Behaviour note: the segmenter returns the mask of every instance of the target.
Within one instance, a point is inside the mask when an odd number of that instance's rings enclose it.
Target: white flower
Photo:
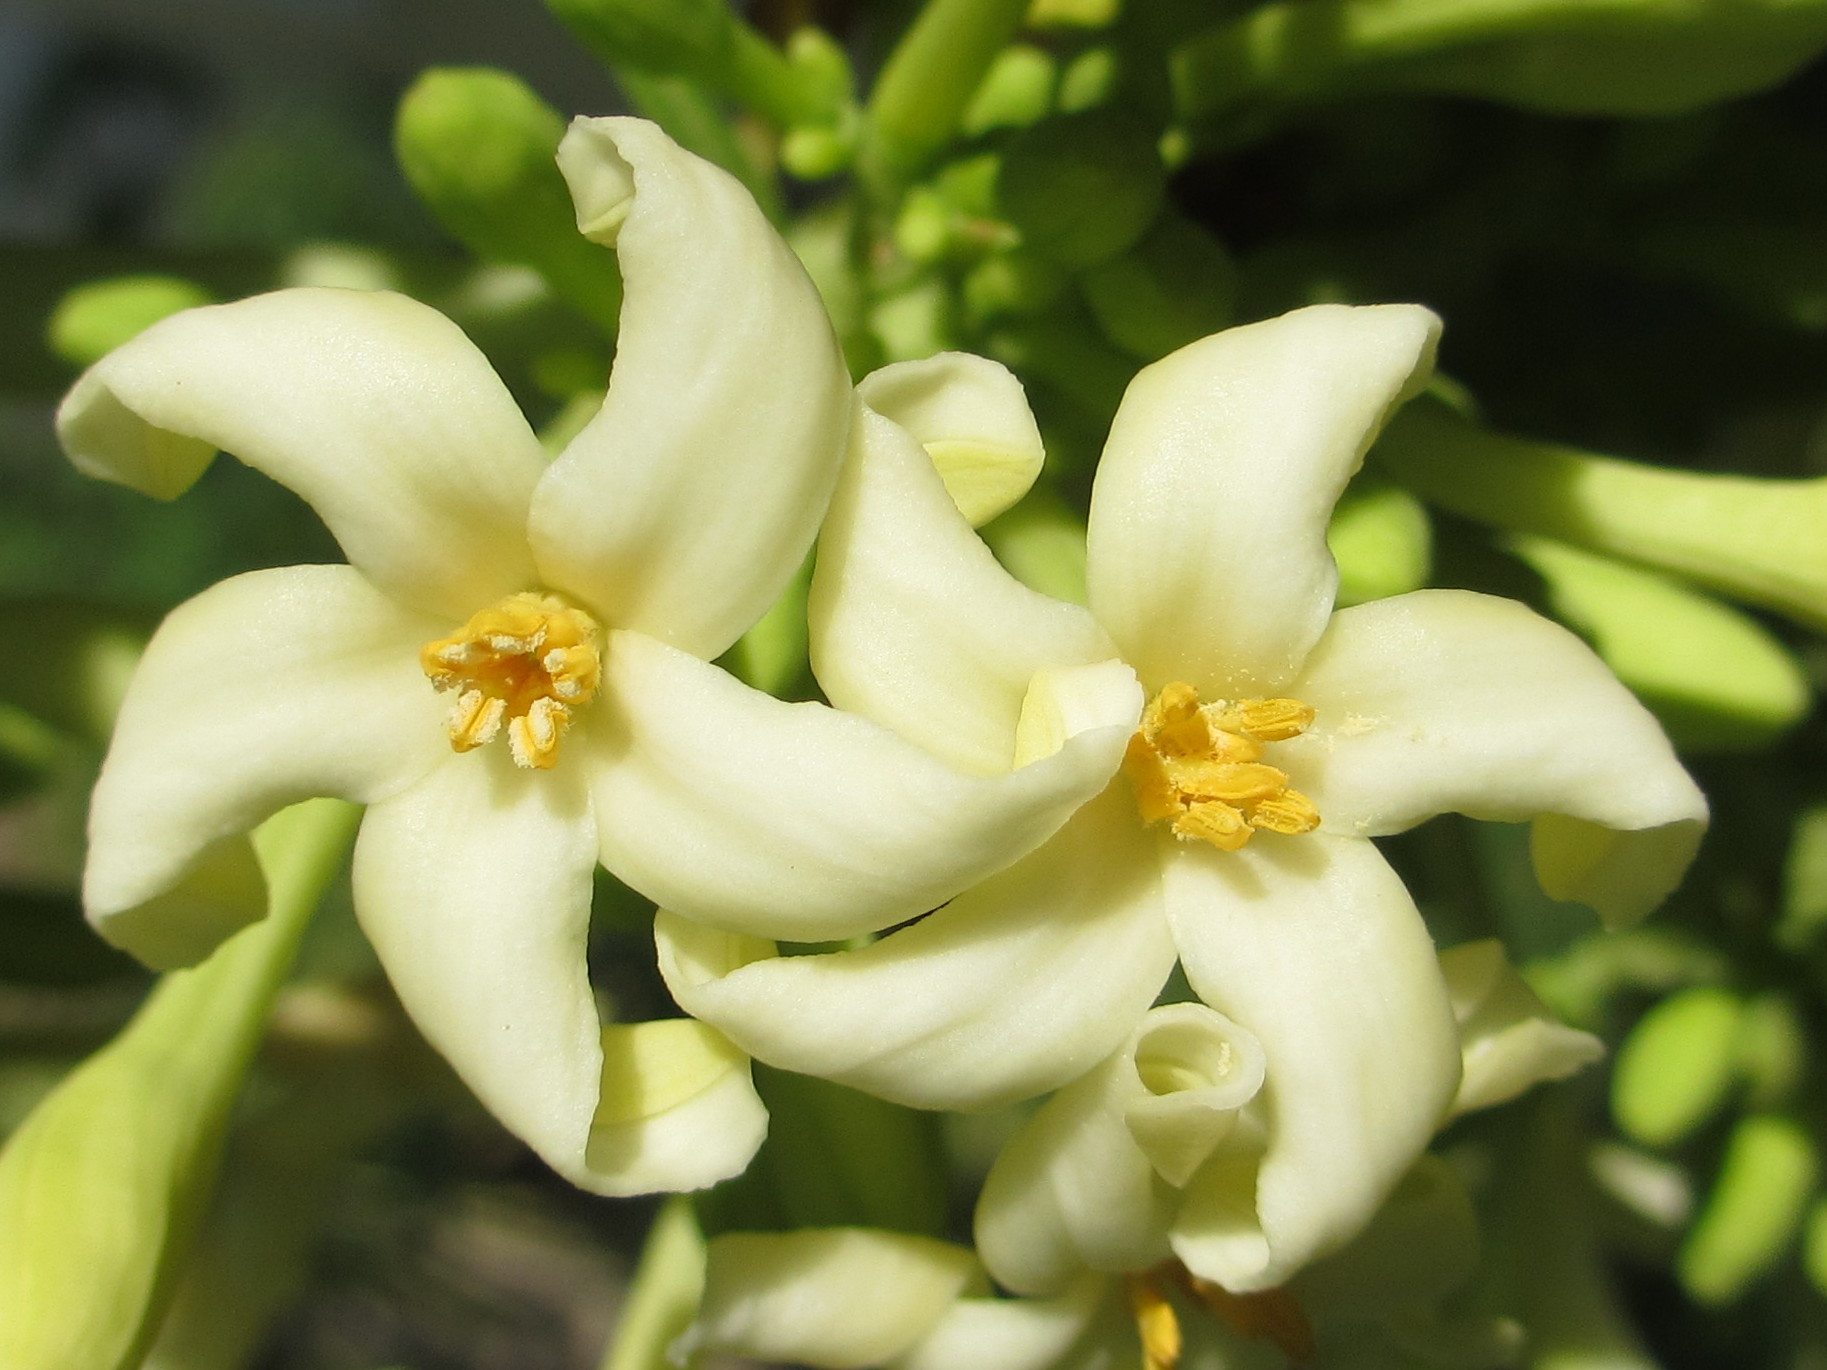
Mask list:
[[[962,769],[1019,774],[1126,691],[1137,729],[1121,772],[1042,848],[911,926],[858,950],[779,959],[757,940],[722,937],[664,913],[658,923],[663,969],[678,1001],[760,1059],[925,1107],[971,1108],[1052,1088],[1088,1070],[1129,1036],[1179,959],[1200,999],[1253,1031],[1267,1060],[1270,1126],[1248,1220],[1234,1225],[1223,1282],[1235,1291],[1266,1288],[1358,1226],[1413,1161],[1454,1098],[1460,1070],[1453,1015],[1427,931],[1403,885],[1371,842],[1449,810],[1500,821],[1533,818],[1536,868],[1546,890],[1620,920],[1643,915],[1677,883],[1704,826],[1705,804],[1652,718],[1574,635],[1510,601],[1456,591],[1422,591],[1331,613],[1337,574],[1324,544],[1329,511],[1388,413],[1426,380],[1439,322],[1422,308],[1318,306],[1200,340],[1138,374],[1117,414],[1093,489],[1088,550],[1089,611],[1030,592],[1003,572],[957,510],[923,448],[937,435],[903,425],[909,391],[962,386],[988,410],[1022,405],[1018,386],[987,381],[984,362],[954,357],[889,368],[866,381],[849,463],[822,536],[813,596],[814,665],[832,703],[877,720]],[[1308,1191],[1324,1175],[1342,1187],[1320,1203]]]
[[[601,411],[550,465],[499,378],[455,325],[400,295],[298,289],[170,317],[98,363],[78,381],[59,415],[61,439],[81,469],[168,498],[189,487],[221,448],[294,488],[322,514],[351,563],[256,572],[219,584],[173,612],[152,643],[130,689],[93,805],[84,900],[102,933],[158,966],[193,961],[233,929],[178,914],[154,897],[276,809],[307,796],[337,795],[369,804],[353,860],[357,912],[407,1010],[483,1101],[569,1179],[605,1193],[704,1185],[742,1168],[766,1125],[741,1053],[695,1022],[600,1026],[583,959],[595,862],[680,912],[775,937],[839,937],[915,915],[1041,843],[1110,772],[1127,731],[1119,716],[1022,774],[964,775],[867,721],[755,693],[709,663],[763,613],[802,562],[841,466],[854,397],[827,319],[807,276],[737,183],[637,119],[577,121],[559,151],[585,234],[617,248],[627,289],[613,374]]]

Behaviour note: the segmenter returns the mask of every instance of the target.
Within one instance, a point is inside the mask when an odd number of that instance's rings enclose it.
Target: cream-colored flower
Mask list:
[[[1461,1072],[1451,1006],[1427,931],[1404,887],[1371,841],[1448,810],[1501,821],[1534,818],[1535,866],[1546,889],[1623,921],[1650,910],[1680,878],[1705,822],[1705,804],[1651,717],[1574,635],[1510,600],[1429,590],[1331,612],[1336,573],[1324,540],[1330,510],[1387,414],[1426,381],[1439,322],[1423,308],[1318,306],[1202,339],[1138,374],[1116,417],[1093,490],[1088,549],[1089,610],[1032,593],[1005,574],[959,512],[924,449],[971,433],[933,428],[908,396],[955,387],[978,396],[982,414],[1026,408],[1011,377],[992,383],[988,362],[952,357],[887,369],[866,380],[849,463],[822,536],[812,602],[814,665],[832,703],[876,720],[963,770],[1021,774],[1128,688],[1135,732],[1111,783],[1039,850],[919,921],[861,949],[789,958],[669,914],[659,920],[662,967],[680,1003],[761,1059],[921,1106],[968,1108],[1048,1090],[1088,1070],[1130,1035],[1178,960],[1201,1000],[1252,1030],[1266,1058],[1272,1126],[1222,1281],[1234,1291],[1268,1287],[1360,1225],[1413,1161],[1453,1100]],[[1326,1174],[1348,1189],[1315,1204],[1306,1189]],[[1347,1174],[1328,1162],[1343,1149],[1357,1158]]]
[[[854,396],[822,305],[804,272],[737,182],[637,119],[578,120],[558,152],[585,235],[616,247],[627,287],[614,370],[600,412],[550,464],[504,386],[464,334],[434,310],[395,294],[300,289],[172,316],[105,358],[80,379],[59,414],[61,438],[79,468],[166,498],[179,494],[222,449],[295,489],[322,514],[350,563],[255,572],[217,585],[175,611],[152,642],[127,697],[93,805],[84,899],[102,933],[158,966],[195,960],[231,930],[156,897],[273,811],[306,796],[339,795],[369,805],[353,859],[357,912],[408,1011],[484,1102],[570,1180],[606,1192],[701,1186],[742,1168],[766,1125],[742,1055],[701,1024],[679,1021],[601,1028],[583,960],[595,863],[680,912],[776,937],[840,937],[919,913],[1041,843],[1104,779],[1124,744],[1121,716],[1020,775],[967,775],[864,720],[755,693],[710,663],[763,613],[802,562],[841,467]]]

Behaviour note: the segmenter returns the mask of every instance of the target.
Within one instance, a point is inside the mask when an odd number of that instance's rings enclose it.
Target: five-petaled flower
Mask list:
[[[1020,774],[1092,717],[1127,708],[1132,741],[1104,788],[1043,846],[921,920],[860,949],[793,957],[662,914],[661,967],[680,1003],[760,1059],[922,1106],[969,1108],[1054,1088],[1110,1054],[1151,1006],[1178,959],[1198,997],[1255,1033],[1267,1064],[1265,1144],[1206,1217],[1209,1273],[1234,1292],[1268,1288],[1359,1228],[1419,1153],[1454,1096],[1460,1070],[1452,1013],[1427,931],[1402,883],[1371,841],[1448,810],[1499,821],[1533,818],[1536,872],[1551,895],[1587,901],[1612,921],[1641,916],[1674,886],[1697,844],[1707,810],[1654,720],[1578,638],[1515,602],[1447,589],[1417,592],[1332,612],[1337,573],[1324,541],[1330,510],[1389,412],[1426,382],[1439,322],[1419,306],[1320,306],[1208,337],[1141,371],[1123,398],[1095,480],[1088,533],[1088,610],[1032,593],[1002,570],[948,497],[926,451],[935,392],[974,393],[948,410],[965,427],[1024,404],[1011,378],[997,388],[977,359],[946,357],[888,368],[864,382],[850,461],[823,531],[812,599],[814,666],[829,698],[969,771]]]
[[[158,896],[277,808],[310,796],[337,795],[369,805],[353,857],[356,910],[406,1009],[484,1102],[569,1179],[605,1193],[701,1186],[742,1169],[766,1125],[740,1052],[689,1020],[601,1027],[583,957],[596,861],[668,907],[741,931],[789,938],[861,916],[870,927],[915,915],[1043,841],[1116,763],[1126,730],[1116,718],[1042,765],[999,777],[961,773],[880,727],[817,704],[786,704],[748,688],[711,663],[772,603],[802,562],[840,471],[855,399],[828,321],[811,281],[738,183],[636,119],[577,121],[558,152],[586,235],[617,248],[626,287],[615,365],[600,412],[550,464],[506,389],[468,338],[436,311],[395,294],[296,289],[170,317],[102,360],[80,379],[59,414],[61,439],[79,468],[169,499],[194,483],[219,448],[291,486],[320,512],[350,563],[259,571],[218,584],[173,612],[151,644],[129,691],[93,804],[84,901],[102,933],[158,966],[192,962],[234,929]]]

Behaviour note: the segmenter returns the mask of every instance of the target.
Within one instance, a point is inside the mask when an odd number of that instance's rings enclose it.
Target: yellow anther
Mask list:
[[[1269,799],[1285,789],[1288,777],[1283,771],[1260,763],[1218,761],[1199,758],[1172,759],[1166,763],[1166,771],[1172,782],[1182,795],[1194,799],[1218,799],[1234,804],[1254,803]]]
[[[1242,811],[1225,802],[1217,800],[1199,800],[1187,805],[1173,820],[1172,828],[1176,835],[1187,840],[1203,840],[1223,851],[1239,851],[1249,840],[1252,831]]]
[[[1126,1281],[1129,1298],[1142,1348],[1144,1370],[1176,1370],[1182,1350],[1182,1336],[1176,1312],[1149,1275],[1132,1275]]]
[[[1299,735],[1312,724],[1315,714],[1312,707],[1298,700],[1286,698],[1236,700],[1215,708],[1214,725],[1223,730],[1242,734],[1262,742],[1283,741]]]
[[[1321,821],[1312,801],[1289,787],[1286,772],[1260,761],[1264,744],[1296,737],[1313,722],[1314,709],[1298,700],[1283,698],[1227,701],[1201,706],[1196,688],[1182,681],[1167,685],[1148,706],[1127,748],[1124,763],[1144,822],[1168,821],[1177,837],[1200,840],[1226,851],[1239,850],[1257,829],[1290,835],[1312,831]]]
[[[463,752],[488,743],[505,727],[513,760],[522,767],[545,769],[555,764],[561,737],[577,709],[593,698],[600,677],[599,630],[593,618],[556,596],[529,592],[513,595],[473,616],[458,632],[421,648],[421,667],[436,689],[458,691],[445,724],[454,750]]]
[[[1312,831],[1317,828],[1321,820],[1317,809],[1307,797],[1292,789],[1284,788],[1281,793],[1258,803],[1252,811],[1249,821],[1252,827],[1288,835],[1296,835]]]

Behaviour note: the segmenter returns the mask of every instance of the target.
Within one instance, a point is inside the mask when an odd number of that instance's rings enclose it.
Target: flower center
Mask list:
[[[1298,700],[1283,698],[1218,701],[1202,707],[1195,687],[1177,681],[1164,688],[1145,710],[1139,727],[1128,744],[1124,762],[1144,822],[1169,821],[1177,838],[1204,841],[1228,852],[1242,848],[1257,829],[1292,835],[1313,831],[1321,817],[1310,800],[1289,786],[1286,773],[1260,761],[1264,744],[1287,740],[1302,733],[1313,721],[1314,709]]]
[[[557,759],[559,741],[575,710],[589,701],[599,685],[599,627],[591,617],[555,595],[526,592],[512,595],[475,615],[453,635],[427,643],[420,651],[420,665],[437,690],[458,692],[445,724],[454,750],[465,752],[490,742],[505,725],[514,762],[523,768],[550,768]]]

